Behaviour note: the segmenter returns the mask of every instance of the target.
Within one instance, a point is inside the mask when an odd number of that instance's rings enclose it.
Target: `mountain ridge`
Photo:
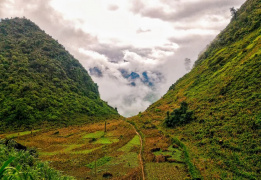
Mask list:
[[[261,30],[260,26],[261,20],[261,4],[259,0],[247,0],[236,13],[227,27],[220,33],[196,62],[193,69],[170,87],[168,92],[158,101],[154,103],[144,112],[135,117],[130,118],[131,121],[135,122],[144,134],[146,143],[146,133],[149,139],[150,128],[157,129],[161,132],[167,131],[172,136],[181,140],[188,148],[192,156],[193,164],[199,169],[202,176],[206,179],[216,178],[227,179],[256,179],[260,178],[261,127],[261,95],[260,91],[261,87],[261,50]],[[174,128],[167,128],[165,124],[165,118],[167,118],[167,111],[171,112],[175,109],[179,108],[183,101],[187,102],[190,110],[194,111],[196,119],[186,124],[177,126]]]
[[[44,121],[59,124],[73,124],[75,120],[79,116],[79,121],[86,122],[92,119],[99,119],[99,117],[108,117],[117,115],[116,110],[100,99],[97,84],[93,82],[88,73],[76,59],[66,51],[64,47],[29,20],[24,18],[16,18],[12,19],[3,19],[0,24],[0,49],[1,71],[0,88],[1,92],[0,105],[1,109],[0,113],[1,127],[6,127],[12,124],[17,127],[26,126],[31,126],[31,124],[40,124]]]

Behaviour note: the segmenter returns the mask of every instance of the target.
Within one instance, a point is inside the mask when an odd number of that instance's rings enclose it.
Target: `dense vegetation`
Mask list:
[[[261,130],[260,126],[261,116],[261,29],[261,4],[260,0],[248,0],[236,13],[231,20],[230,24],[222,31],[199,58],[190,72],[173,84],[163,98],[152,105],[143,113],[133,119],[139,127],[143,128],[141,121],[154,123],[156,125],[163,124],[167,111],[177,108],[182,101],[186,101],[189,105],[189,109],[193,110],[196,118],[188,124],[176,127],[172,129],[166,129],[172,136],[177,137],[187,146],[191,154],[192,161],[200,171],[201,175],[206,179],[261,179]],[[164,128],[164,126],[158,126],[158,130]],[[145,135],[147,130],[143,130]]]
[[[167,112],[167,116],[165,120],[165,125],[166,123],[167,127],[173,127],[181,125],[186,124],[193,120],[193,111],[188,110],[188,105],[184,100],[181,104],[180,108],[174,109],[173,112],[169,113],[169,111]]]
[[[15,19],[5,19],[0,22],[0,115],[0,125],[1,129],[13,127],[28,127],[32,125],[36,125],[42,123],[43,121],[62,124],[73,124],[77,118],[84,121],[101,117],[107,117],[111,115],[117,115],[116,110],[100,99],[97,86],[92,80],[86,71],[77,60],[66,51],[64,47],[47,35],[28,19],[13,18]]]
[[[37,180],[38,179],[56,179],[65,180],[74,179],[74,178],[66,176],[61,176],[63,175],[59,172],[49,167],[47,163],[42,162],[37,159],[37,154],[33,154],[32,151],[28,151],[20,150],[20,151],[14,148],[15,141],[10,141],[6,146],[3,142],[5,141],[0,139],[0,179],[28,180],[31,179]]]

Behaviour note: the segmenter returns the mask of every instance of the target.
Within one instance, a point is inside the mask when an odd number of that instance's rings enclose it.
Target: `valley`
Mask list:
[[[143,112],[129,118],[122,117],[118,112],[117,107],[113,107],[101,99],[98,89],[98,85],[93,81],[84,67],[60,44],[31,21],[25,18],[2,19],[0,23],[0,179],[59,179],[63,180],[80,179],[103,179],[108,178],[117,180],[170,180],[201,180],[206,179],[257,180],[261,179],[261,49],[261,5],[260,0],[247,0],[240,9],[234,9],[230,23],[210,44],[199,56],[192,69],[188,73],[172,84],[167,92],[159,100],[152,104]]]
[[[161,133],[154,129],[146,131],[146,138],[143,137],[136,131],[135,126],[124,120],[106,120],[106,133],[105,130],[105,122],[96,123],[78,126],[73,126],[56,129],[42,129],[31,131],[1,134],[0,138],[11,138],[27,147],[34,147],[39,153],[39,158],[43,161],[50,162],[50,166],[64,173],[63,174],[72,176],[78,179],[102,179],[105,177],[109,177],[113,179],[154,179],[169,178],[175,176],[176,179],[183,179],[190,176],[185,163],[182,149]],[[142,146],[143,139],[145,142],[145,146]]]

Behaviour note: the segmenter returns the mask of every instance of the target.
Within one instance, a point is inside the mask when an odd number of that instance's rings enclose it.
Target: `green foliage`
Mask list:
[[[167,116],[165,120],[165,124],[169,127],[173,127],[181,125],[186,124],[193,120],[193,111],[188,110],[188,105],[184,100],[181,104],[181,107],[177,109],[174,109],[172,113],[170,115],[168,110],[167,115]]]
[[[96,165],[96,167],[102,166],[106,164],[107,163],[112,160],[112,157],[108,156],[105,156],[101,158],[96,161],[97,162],[94,161],[86,165],[88,167],[91,169],[95,168],[95,163]]]
[[[66,180],[75,179],[73,178],[68,176],[64,176],[59,172],[49,167],[47,163],[42,162],[38,160],[35,156],[31,155],[29,151],[18,151],[10,146],[6,146],[0,143],[0,179],[5,179],[24,180],[28,180],[32,179],[34,180],[49,179]]]
[[[261,165],[260,161],[261,145],[261,140],[260,136],[261,132],[260,123],[261,101],[261,56],[260,52],[261,46],[261,5],[260,0],[248,0],[236,13],[236,18],[232,18],[230,23],[215,39],[208,47],[205,52],[200,55],[192,70],[173,84],[167,93],[162,99],[152,105],[146,112],[142,114],[144,119],[154,117],[156,121],[160,116],[163,120],[167,111],[171,110],[179,104],[181,99],[186,101],[189,105],[189,108],[194,111],[194,115],[196,118],[193,122],[168,130],[175,136],[186,139],[186,145],[190,152],[190,156],[194,164],[201,167],[205,179],[210,179],[215,176],[222,179],[261,179]],[[156,114],[154,109],[164,109],[166,110]],[[202,165],[201,157],[206,165]]]
[[[132,149],[132,148],[136,146],[140,146],[140,140],[138,135],[135,135],[133,139],[126,144],[125,146],[121,147],[118,151],[130,152]]]
[[[187,166],[190,174],[193,180],[194,179],[201,179],[202,177],[199,171],[192,162],[191,162],[189,153],[187,148],[178,138],[174,138],[172,139],[173,143],[175,143],[176,144],[183,149],[184,155],[184,159]]]
[[[54,124],[64,124],[77,123],[70,120],[80,117],[84,117],[85,121],[91,119],[114,116],[118,114],[116,110],[100,99],[97,84],[94,83],[88,73],[76,59],[66,51],[64,47],[45,33],[31,21],[26,19],[15,18],[13,19],[5,19],[1,21],[0,26],[0,93],[0,124],[1,130],[12,127],[13,128],[20,127],[28,128],[40,124],[44,121]]]
[[[16,157],[11,157],[5,162],[4,163],[0,169],[0,179],[4,178],[4,172],[9,169],[7,167],[15,158]]]

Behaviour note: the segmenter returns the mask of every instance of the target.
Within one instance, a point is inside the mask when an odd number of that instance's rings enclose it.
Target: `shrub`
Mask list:
[[[174,127],[180,125],[189,123],[192,119],[193,121],[193,111],[189,110],[188,109],[188,105],[184,100],[181,104],[180,108],[174,109],[172,113],[167,112],[167,116],[165,120],[165,124],[169,127]]]

